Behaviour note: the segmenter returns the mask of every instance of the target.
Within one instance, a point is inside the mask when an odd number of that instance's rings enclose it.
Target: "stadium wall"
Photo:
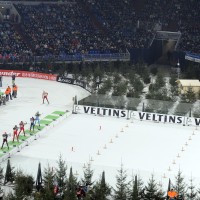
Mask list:
[[[25,77],[30,78],[41,79],[55,81],[57,80],[57,75],[48,74],[35,72],[24,71],[16,70],[4,70],[0,69],[0,76],[10,76],[10,77],[14,75],[17,77]]]
[[[92,92],[92,88],[85,82],[80,80],[77,80],[75,79],[62,76],[57,76],[57,80],[58,82],[70,84],[79,86],[83,88],[89,92],[91,93]]]

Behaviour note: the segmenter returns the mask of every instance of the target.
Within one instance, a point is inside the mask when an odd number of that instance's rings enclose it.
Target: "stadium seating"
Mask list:
[[[167,0],[159,1],[145,0],[141,1],[137,0],[108,0],[71,0],[60,3],[48,3],[28,4],[18,3],[14,4],[21,18],[20,24],[15,24],[16,20],[12,16],[0,23],[0,61],[4,61],[9,60],[13,61],[26,59],[32,56],[41,56],[45,61],[55,56],[61,60],[69,59],[74,60],[79,60],[81,55],[94,54],[125,53],[127,49],[138,48],[148,48],[154,38],[156,25],[160,26],[162,30],[175,31],[181,31],[182,36],[177,49],[183,51],[187,51],[195,53],[200,53],[200,45],[199,41],[200,37],[200,16],[198,10],[200,6],[200,2],[196,0],[183,1]]]

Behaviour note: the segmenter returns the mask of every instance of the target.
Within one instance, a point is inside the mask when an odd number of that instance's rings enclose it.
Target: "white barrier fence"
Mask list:
[[[120,118],[129,119],[143,120],[146,121],[159,122],[175,124],[179,124],[185,126],[185,125],[192,126],[200,126],[200,118],[189,117],[185,116],[180,116],[163,114],[155,113],[143,112],[128,110],[116,109],[112,108],[98,107],[89,106],[79,105],[74,105],[74,112],[77,113],[87,114],[105,116],[116,117]]]

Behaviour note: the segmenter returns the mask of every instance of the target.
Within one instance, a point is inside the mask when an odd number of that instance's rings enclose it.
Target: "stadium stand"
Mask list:
[[[181,1],[171,0],[157,0],[153,1],[149,0],[132,0],[100,0],[69,0],[71,1],[54,2],[46,2],[40,3],[35,1],[30,3],[27,1],[13,4],[19,15],[15,15],[6,9],[6,14],[1,11],[2,15],[0,25],[1,29],[0,34],[0,60],[7,61],[5,60],[17,61],[26,59],[32,56],[42,57],[47,60],[55,56],[60,60],[70,59],[81,60],[83,55],[109,54],[124,53],[133,48],[140,49],[147,49],[151,44],[157,30],[176,31],[180,31],[182,35],[177,48],[180,51],[185,51],[195,53],[200,53],[200,45],[199,41],[200,37],[200,17],[199,12],[200,2],[197,0]]]

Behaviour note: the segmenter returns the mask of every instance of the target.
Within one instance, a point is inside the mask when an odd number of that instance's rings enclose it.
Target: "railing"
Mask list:
[[[91,61],[118,61],[116,60],[123,61],[129,61],[130,59],[130,53],[128,52],[126,53],[119,53],[101,54],[82,54],[70,55],[58,56],[54,55],[46,56],[30,56],[26,55],[22,56],[9,56],[1,57],[0,59],[0,63],[33,63],[52,62],[72,62]]]
[[[112,54],[93,54],[83,55],[84,62],[85,61],[113,61],[117,60],[124,61],[129,61],[130,59],[130,53],[114,53]]]

